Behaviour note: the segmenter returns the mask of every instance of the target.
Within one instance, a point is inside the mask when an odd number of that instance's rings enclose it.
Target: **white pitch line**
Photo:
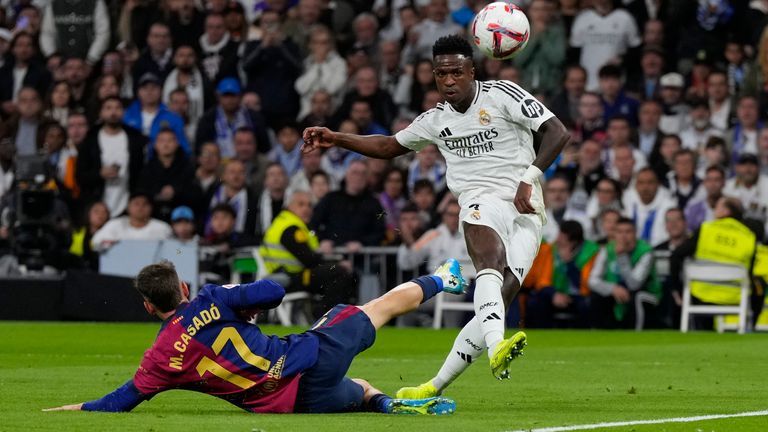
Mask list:
[[[708,415],[689,417],[682,417],[662,419],[642,420],[615,422],[606,422],[602,423],[578,425],[515,430],[514,432],[562,432],[594,429],[638,425],[672,423],[683,423],[730,418],[743,417],[768,416],[768,410],[756,411],[729,414],[722,414]]]

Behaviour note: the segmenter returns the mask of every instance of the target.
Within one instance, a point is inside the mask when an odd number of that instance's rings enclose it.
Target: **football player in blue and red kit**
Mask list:
[[[208,285],[191,301],[187,285],[180,281],[173,265],[167,262],[146,266],[137,276],[136,284],[148,312],[164,320],[154,344],[146,351],[135,376],[116,390],[98,400],[50,409],[119,412],[130,411],[139,404],[166,390],[181,389],[202,392],[221,398],[245,410],[261,413],[326,413],[352,411],[373,411],[385,413],[422,414],[449,414],[455,411],[455,401],[442,397],[423,399],[392,399],[362,379],[350,379],[345,376],[354,357],[374,344],[377,330],[391,319],[412,310],[441,291],[461,294],[466,286],[456,260],[449,260],[432,275],[423,276],[401,285],[363,306],[338,305],[328,312],[308,331],[283,337],[264,335],[256,325],[248,323],[243,317],[279,306],[285,293],[284,288],[273,281],[263,280],[248,284],[225,286]]]

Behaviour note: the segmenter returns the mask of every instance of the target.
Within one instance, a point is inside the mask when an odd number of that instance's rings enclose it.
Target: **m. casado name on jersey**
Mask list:
[[[457,156],[465,158],[475,157],[481,154],[490,152],[495,150],[491,140],[497,138],[499,134],[496,128],[483,130],[473,135],[465,137],[450,139],[443,139],[445,146],[450,150],[454,150]]]

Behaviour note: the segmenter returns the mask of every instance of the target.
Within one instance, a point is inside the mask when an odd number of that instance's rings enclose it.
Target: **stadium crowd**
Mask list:
[[[175,238],[199,243],[212,251],[204,258],[203,269],[228,279],[230,252],[242,246],[259,246],[271,270],[289,273],[292,286],[309,286],[323,294],[335,281],[352,297],[355,291],[355,262],[332,260],[336,246],[354,252],[365,246],[398,245],[400,266],[442,261],[447,255],[470,261],[457,230],[458,207],[446,187],[446,167],[436,146],[390,161],[368,159],[340,148],[302,154],[302,128],[318,125],[357,134],[391,134],[405,128],[417,115],[441,102],[432,77],[431,48],[439,36],[468,32],[474,14],[489,2],[478,0],[66,0],[1,0],[0,5],[0,251],[0,272],[12,272],[16,258],[37,247],[47,265],[98,269],[98,253],[119,240]],[[529,46],[510,62],[476,58],[476,74],[480,80],[514,80],[545,103],[572,132],[574,142],[546,173],[547,223],[543,245],[520,300],[529,326],[632,327],[634,307],[627,307],[639,292],[648,292],[658,300],[652,326],[673,326],[680,302],[680,260],[694,253],[701,224],[726,217],[745,223],[761,243],[768,216],[768,82],[768,0],[672,0],[518,0],[531,22]],[[54,190],[45,214],[27,215],[24,196]],[[672,252],[673,273],[668,280],[656,277],[653,249]],[[35,171],[34,160],[44,160],[47,176]]]

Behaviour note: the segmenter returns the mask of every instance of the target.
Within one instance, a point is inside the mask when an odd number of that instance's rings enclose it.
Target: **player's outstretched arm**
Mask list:
[[[530,201],[532,190],[532,185],[554,161],[571,138],[568,131],[559,119],[553,117],[541,124],[537,132],[534,132],[534,141],[535,145],[538,149],[536,157],[533,162],[524,175],[518,187],[514,203],[519,212],[525,214],[535,213],[535,210]]]
[[[341,147],[364,155],[369,157],[381,159],[390,159],[409,152],[410,150],[400,145],[394,136],[374,135],[365,136],[335,132],[323,127],[311,127],[305,129],[303,133],[304,145],[302,149],[303,152],[310,152],[317,149],[329,148],[335,146]]]
[[[83,403],[62,406],[54,408],[45,409],[42,411],[64,411],[68,410],[73,411],[81,410],[86,411],[117,412],[125,412],[130,411],[142,402],[150,397],[143,394],[138,390],[131,379],[123,385],[114,391],[97,400]]]
[[[285,293],[284,287],[272,280],[263,279],[251,283],[217,288],[212,291],[213,296],[234,310],[255,308],[261,310],[268,310],[276,307],[281,303]]]

